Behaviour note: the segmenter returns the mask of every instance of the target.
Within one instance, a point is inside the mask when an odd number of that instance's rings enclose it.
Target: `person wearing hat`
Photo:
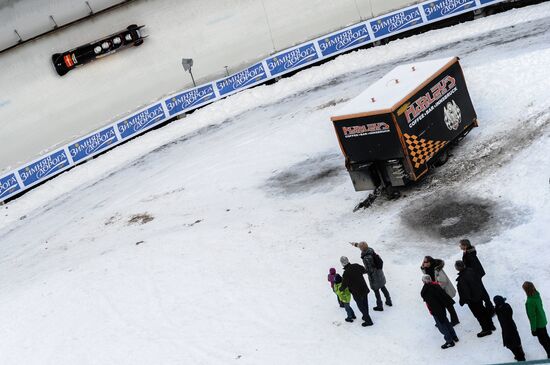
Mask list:
[[[466,268],[472,268],[481,279],[486,275],[485,271],[478,257],[477,256],[477,252],[475,248],[471,243],[469,239],[461,239],[459,243],[460,248],[463,252],[462,260]],[[489,311],[492,317],[494,314],[494,308],[493,304],[490,299],[488,292],[484,288],[483,299],[484,305]]]
[[[469,268],[464,265],[463,261],[459,260],[455,264],[455,268],[458,272],[457,283],[457,288],[459,295],[459,302],[460,306],[467,304],[472,313],[479,323],[482,329],[482,331],[477,334],[477,337],[483,337],[492,334],[492,331],[496,329],[492,321],[491,314],[483,304],[483,299],[485,290],[481,279],[472,268]]]
[[[342,303],[346,311],[347,315],[346,322],[353,322],[356,317],[352,308],[350,304],[351,298],[351,294],[348,287],[342,291],[339,290],[342,284],[342,278],[339,274],[335,274],[334,283],[334,289],[339,299],[340,303]]]
[[[327,279],[329,282],[331,286],[332,291],[335,293],[338,301],[339,306],[342,308],[345,308],[344,303],[341,302],[337,293],[334,287],[334,282],[336,274],[337,276],[336,269],[334,268],[330,268],[329,270],[329,274],[327,275]]]
[[[452,299],[456,296],[456,290],[443,269],[445,264],[442,259],[436,259],[430,256],[425,256],[421,265],[421,271],[425,274],[429,275],[433,282],[437,282]],[[453,306],[454,300],[453,303],[447,307],[450,317],[450,321],[453,326],[455,326],[460,323],[456,311]]]
[[[355,263],[351,264],[346,256],[341,256],[340,261],[344,269],[342,283],[339,289],[340,292],[344,292],[347,288],[352,293],[353,298],[362,314],[363,321],[362,326],[364,327],[374,325],[369,314],[368,303],[368,294],[370,291],[363,276],[366,272],[365,268],[361,265]]]
[[[449,305],[453,305],[454,301],[443,289],[438,282],[433,281],[429,274],[422,275],[422,280],[424,284],[421,292],[421,296],[426,304],[430,313],[435,320],[436,326],[442,335],[443,335],[446,342],[441,347],[442,349],[446,349],[450,347],[454,347],[459,340],[453,327],[446,316],[446,309]]]
[[[349,242],[354,246],[359,248],[361,252],[361,258],[368,276],[370,288],[374,291],[376,299],[376,305],[372,310],[379,311],[383,311],[383,303],[381,297],[380,291],[382,292],[385,298],[385,304],[391,307],[392,305],[390,294],[386,287],[386,279],[382,267],[382,261],[379,255],[364,241],[360,242]]]
[[[539,342],[545,350],[549,359],[550,357],[550,339],[546,329],[547,321],[541,297],[539,293],[532,282],[526,281],[522,286],[527,296],[527,299],[525,305],[527,314],[531,327],[532,335],[538,338]]]
[[[495,312],[501,328],[502,332],[503,346],[511,350],[514,355],[515,360],[520,361],[525,361],[525,354],[523,350],[520,337],[515,323],[513,317],[513,311],[510,305],[506,302],[506,298],[496,295],[493,299],[495,307]]]

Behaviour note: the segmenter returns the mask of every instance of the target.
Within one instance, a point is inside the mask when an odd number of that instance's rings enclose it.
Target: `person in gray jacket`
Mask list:
[[[361,257],[368,276],[370,287],[374,291],[376,299],[376,306],[372,310],[379,311],[383,311],[383,303],[381,297],[380,290],[384,294],[385,300],[385,304],[388,306],[392,306],[392,301],[389,292],[386,287],[386,279],[382,267],[382,260],[366,242],[362,241],[363,242],[351,242],[352,246],[358,247],[361,251]]]
[[[439,259],[435,259],[430,256],[425,256],[423,261],[421,265],[421,271],[425,274],[430,276],[433,282],[437,282],[451,298],[454,298],[456,294],[456,290],[443,269],[445,264],[443,260]],[[455,309],[453,304],[450,305],[446,307],[446,308],[449,313],[451,320],[450,322],[453,327],[460,323]]]

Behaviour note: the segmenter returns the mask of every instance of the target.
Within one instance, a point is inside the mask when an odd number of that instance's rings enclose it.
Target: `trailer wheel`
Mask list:
[[[448,150],[444,150],[443,152],[439,154],[434,163],[435,168],[436,167],[439,167],[445,164],[448,160],[450,156]]]
[[[386,186],[384,190],[386,197],[390,200],[399,199],[397,198],[401,197],[401,192],[391,186]]]

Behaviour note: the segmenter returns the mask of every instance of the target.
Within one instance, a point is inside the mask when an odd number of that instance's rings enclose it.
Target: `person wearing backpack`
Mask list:
[[[354,247],[358,247],[361,251],[361,258],[368,276],[371,289],[374,291],[376,299],[376,306],[372,310],[379,311],[383,311],[383,303],[381,297],[380,290],[384,294],[385,300],[385,304],[388,306],[392,306],[392,301],[389,292],[386,287],[386,279],[383,270],[383,259],[365,242],[364,241],[357,243],[352,241],[351,243]]]

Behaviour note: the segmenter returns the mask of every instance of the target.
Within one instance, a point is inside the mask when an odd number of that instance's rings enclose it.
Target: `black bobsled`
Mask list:
[[[62,53],[54,53],[51,58],[57,73],[62,76],[71,70],[82,65],[116,52],[122,49],[142,45],[144,37],[140,31],[145,25],[138,26],[133,24],[123,30],[89,43]]]

